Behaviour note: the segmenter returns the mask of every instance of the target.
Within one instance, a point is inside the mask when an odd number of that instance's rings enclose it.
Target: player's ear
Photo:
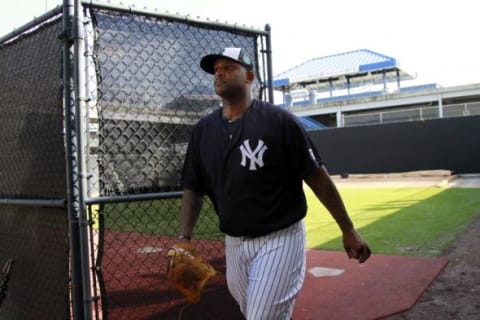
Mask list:
[[[254,71],[252,70],[247,70],[247,78],[248,82],[253,82],[253,81],[255,77]]]

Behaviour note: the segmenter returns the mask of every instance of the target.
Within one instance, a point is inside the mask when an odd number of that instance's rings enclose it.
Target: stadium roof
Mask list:
[[[394,81],[407,80],[413,79],[415,77],[400,68],[398,61],[394,58],[366,49],[351,51],[312,59],[274,76],[273,86],[277,89],[288,89],[307,88],[312,87],[319,90],[323,87],[347,88],[364,84],[368,82],[376,84]]]

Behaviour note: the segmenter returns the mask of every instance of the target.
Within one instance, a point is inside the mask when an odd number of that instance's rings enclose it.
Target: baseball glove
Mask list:
[[[187,301],[191,303],[197,303],[200,298],[204,287],[209,279],[216,275],[215,269],[200,256],[196,254],[189,243],[177,243],[168,250],[167,265],[167,279],[175,286],[177,290],[183,294]]]

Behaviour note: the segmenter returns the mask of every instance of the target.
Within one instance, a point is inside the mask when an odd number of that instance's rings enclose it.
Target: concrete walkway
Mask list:
[[[480,188],[480,174],[464,174],[460,175],[454,175],[452,179],[446,183],[445,187],[462,188]]]
[[[335,175],[331,177],[339,188],[377,188],[426,187],[459,188],[480,188],[480,174],[468,174],[452,175],[450,171],[444,170],[432,170],[430,171],[420,171],[401,173],[375,174],[352,174],[345,178]]]

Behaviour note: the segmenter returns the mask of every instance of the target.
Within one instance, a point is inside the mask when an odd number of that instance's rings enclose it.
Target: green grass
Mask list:
[[[467,228],[474,218],[480,214],[480,189],[445,189],[433,187],[425,188],[339,189],[351,217],[357,229],[367,241],[374,253],[425,256],[436,256],[451,245],[455,238]],[[311,248],[331,250],[343,250],[340,231],[333,219],[314,196],[312,192],[307,188],[306,192],[309,208],[306,219],[307,233],[307,247]]]
[[[179,215],[181,199],[173,199],[146,201],[115,203],[106,204],[102,207],[97,205],[92,206],[93,211],[92,218],[95,223],[93,228],[97,228],[98,215],[100,211],[104,214],[105,230],[150,234],[154,234],[168,236],[177,236],[179,232]],[[219,239],[223,239],[223,235],[218,228],[218,219],[213,209],[211,202],[205,201],[201,215],[194,231],[194,238]]]
[[[425,256],[436,256],[451,245],[455,238],[464,231],[474,218],[480,214],[480,189],[445,189],[433,187],[431,188],[417,188],[339,189],[355,226],[370,245],[374,253]],[[93,208],[103,212],[105,217],[105,228],[109,230],[176,236],[179,229],[179,217],[180,199],[163,200],[111,204],[107,204],[102,208]],[[307,235],[307,247],[328,250],[343,250],[340,231],[333,219],[314,196],[310,189],[306,187],[306,194],[309,207],[306,219]],[[194,231],[194,238],[221,239],[224,237],[218,229],[218,220],[210,202],[206,201],[199,221]]]

